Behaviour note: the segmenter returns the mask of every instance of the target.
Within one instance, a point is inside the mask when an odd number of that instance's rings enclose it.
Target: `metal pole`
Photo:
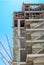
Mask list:
[[[12,60],[9,54],[5,48],[1,41],[0,42],[0,43],[7,54],[11,60]]]
[[[1,51],[0,53],[7,62],[10,63],[8,61],[2,53]]]
[[[8,65],[6,63],[3,59],[2,57],[1,59],[5,65]]]
[[[10,45],[9,40],[7,35],[6,33],[6,37],[8,44],[11,56],[12,56],[11,46]]]

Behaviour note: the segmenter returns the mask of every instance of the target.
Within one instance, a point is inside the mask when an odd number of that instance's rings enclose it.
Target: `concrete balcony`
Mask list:
[[[27,54],[27,58],[26,59],[27,65],[31,65],[29,64],[36,65],[44,65],[44,54]]]
[[[26,40],[26,43],[34,43],[39,42],[44,43],[44,40]]]
[[[37,29],[26,29],[26,31],[44,31],[44,28],[39,28]]]
[[[40,10],[42,11],[25,11],[25,13],[44,13],[44,10]]]
[[[25,21],[44,21],[44,19],[25,19]]]
[[[37,58],[44,58],[44,54],[27,54],[27,56],[26,61],[31,60],[35,60]]]

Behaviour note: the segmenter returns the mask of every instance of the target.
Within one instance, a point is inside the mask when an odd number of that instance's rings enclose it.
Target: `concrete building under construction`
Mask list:
[[[44,65],[44,4],[27,4],[23,3],[22,7],[22,11],[20,12],[14,12],[14,50],[13,48],[14,55],[14,59],[12,63],[12,65]]]

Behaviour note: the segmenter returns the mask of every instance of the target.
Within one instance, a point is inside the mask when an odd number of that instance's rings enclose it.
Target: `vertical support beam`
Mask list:
[[[20,39],[18,39],[17,44],[18,42],[18,47],[19,49],[17,51],[17,60],[20,61]],[[18,37],[20,37],[20,27],[19,29],[20,25],[20,19],[18,19]]]

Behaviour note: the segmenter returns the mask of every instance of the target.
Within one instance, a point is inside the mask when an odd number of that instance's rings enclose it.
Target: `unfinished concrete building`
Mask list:
[[[22,8],[22,12],[14,12],[14,50],[13,48],[14,54],[14,59],[12,63],[12,65],[44,65],[44,4],[27,4],[23,3]]]

